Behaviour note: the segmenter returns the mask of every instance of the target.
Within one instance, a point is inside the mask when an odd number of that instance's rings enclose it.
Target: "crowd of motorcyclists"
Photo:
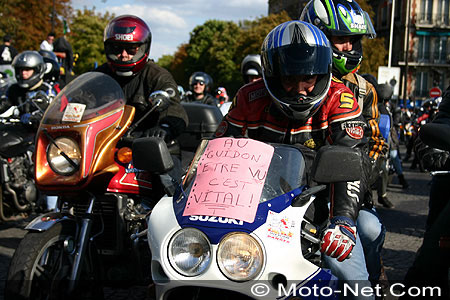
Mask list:
[[[151,30],[142,19],[131,15],[118,16],[108,23],[104,36],[104,45],[107,62],[95,69],[114,78],[123,89],[127,104],[136,108],[136,119],[140,119],[152,106],[147,97],[154,91],[166,91],[170,98],[170,104],[165,110],[150,114],[133,133],[133,137],[157,137],[165,140],[168,145],[184,131],[189,121],[182,102],[193,102],[222,107],[224,116],[213,137],[246,137],[269,143],[302,144],[313,153],[326,144],[356,148],[361,153],[363,172],[359,181],[333,183],[322,194],[322,198],[317,203],[315,221],[325,225],[322,236],[321,249],[324,265],[343,282],[359,281],[359,288],[377,285],[386,281],[381,256],[386,230],[377,212],[372,194],[377,189],[379,205],[392,209],[386,189],[390,177],[395,172],[403,189],[407,189],[409,185],[403,174],[399,146],[402,142],[408,148],[403,163],[413,157],[413,165],[423,170],[448,170],[448,152],[427,147],[418,137],[420,127],[432,121],[436,115],[449,118],[439,109],[450,95],[447,91],[442,98],[427,100],[421,106],[397,104],[392,98],[392,88],[387,84],[379,84],[369,76],[362,76],[357,73],[363,58],[362,38],[374,38],[376,34],[368,15],[355,1],[335,0],[323,0],[308,2],[298,19],[278,25],[269,32],[262,45],[260,54],[248,54],[241,63],[243,86],[235,95],[227,95],[226,88],[214,83],[213,78],[203,71],[194,72],[189,78],[189,86],[187,92],[177,84],[170,73],[149,59],[152,37]],[[35,114],[36,108],[26,101],[30,94],[41,90],[51,99],[58,94],[59,66],[53,52],[22,51],[10,62],[15,71],[16,82],[9,87],[0,103],[0,114],[14,104],[20,108],[20,121],[36,129],[43,113]],[[431,226],[445,205],[442,194],[448,180],[448,176],[434,176],[430,198],[430,215],[427,224]],[[344,5],[360,17],[351,20],[330,12]],[[422,265],[417,264],[408,276],[413,277]],[[379,122],[383,115],[388,116],[385,123]]]

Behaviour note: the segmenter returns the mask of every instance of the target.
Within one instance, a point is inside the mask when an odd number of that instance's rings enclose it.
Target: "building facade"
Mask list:
[[[450,85],[450,47],[449,43],[450,29],[450,0],[395,0],[393,36],[390,40],[391,25],[392,0],[368,0],[376,15],[372,20],[378,37],[384,37],[387,50],[392,39],[391,52],[391,67],[401,67],[400,99],[416,100],[416,104],[430,97],[429,92],[432,87],[438,87],[443,91]],[[307,2],[303,0],[298,1],[282,0],[269,0],[269,13],[275,13],[286,10],[293,19],[298,17],[299,13]]]
[[[402,94],[404,98],[406,89],[406,98],[416,100],[420,103],[424,99],[430,98],[430,89],[437,86],[443,91],[450,85],[450,57],[449,38],[450,34],[449,9],[449,0],[395,0],[394,23],[392,51],[392,66],[398,66],[402,68]],[[378,36],[385,37],[386,45],[389,48],[389,39],[391,20],[392,2],[383,0],[379,1],[370,1],[375,12],[374,25]],[[405,85],[405,73],[407,73],[407,80]]]

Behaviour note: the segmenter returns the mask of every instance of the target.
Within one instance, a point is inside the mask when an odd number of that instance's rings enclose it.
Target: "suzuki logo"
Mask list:
[[[189,220],[192,221],[210,222],[214,223],[231,224],[239,225],[243,225],[243,221],[242,220],[238,220],[225,217],[207,216],[198,216],[194,215],[189,217]]]

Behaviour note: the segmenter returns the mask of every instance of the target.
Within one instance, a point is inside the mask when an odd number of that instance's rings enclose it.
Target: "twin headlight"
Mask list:
[[[262,269],[264,261],[264,256],[262,248],[255,238],[245,233],[239,232],[234,232],[225,236],[219,244],[217,252],[217,262],[222,273],[231,280],[238,281],[245,281],[253,279],[259,274]],[[169,244],[169,261],[176,271],[185,276],[195,276],[201,274],[209,267],[211,260],[212,247],[207,238],[201,231],[194,228],[186,228],[177,232],[172,238]]]

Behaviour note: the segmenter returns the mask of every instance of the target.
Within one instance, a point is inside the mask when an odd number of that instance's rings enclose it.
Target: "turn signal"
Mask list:
[[[120,162],[125,163],[130,163],[132,159],[132,151],[131,149],[127,147],[120,148],[117,154],[117,157]]]

